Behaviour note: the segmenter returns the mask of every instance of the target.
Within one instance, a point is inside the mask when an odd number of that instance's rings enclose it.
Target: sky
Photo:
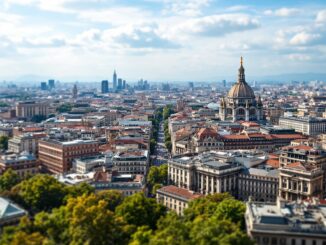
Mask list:
[[[230,76],[236,78],[240,57],[243,56],[247,76],[258,76],[289,73],[326,73],[326,1],[289,0],[285,1],[268,0],[104,0],[0,0],[0,79],[17,79],[29,75],[66,80],[81,80],[112,79],[113,69],[117,70],[118,76],[132,82],[141,78],[155,81],[212,81]]]

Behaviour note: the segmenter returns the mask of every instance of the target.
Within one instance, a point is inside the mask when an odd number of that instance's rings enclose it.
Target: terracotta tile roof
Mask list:
[[[177,187],[172,185],[169,186],[166,186],[159,189],[158,191],[160,191],[172,194],[178,196],[179,196],[188,200],[190,200],[198,198],[204,196],[198,193],[194,193],[186,189]]]
[[[248,139],[248,136],[246,135],[224,135],[223,138],[228,139],[235,139],[233,140],[240,139]]]
[[[216,138],[218,135],[216,130],[212,128],[202,128],[200,129],[199,129],[197,133],[197,137],[200,139],[203,139],[209,137]]]
[[[266,163],[268,165],[272,167],[277,169],[278,167],[279,169],[279,160],[277,159],[268,159]]]
[[[241,123],[242,126],[251,127],[257,127],[261,126],[257,123],[255,122],[245,121]]]
[[[286,164],[286,168],[291,168],[295,169],[302,170],[306,171],[307,170],[305,166],[300,162],[295,162],[291,163],[287,165]]]
[[[288,146],[281,148],[285,150],[288,149],[294,149],[301,150],[305,150],[310,151],[308,150],[313,150],[313,147],[308,146],[304,145],[300,145],[296,146]]]

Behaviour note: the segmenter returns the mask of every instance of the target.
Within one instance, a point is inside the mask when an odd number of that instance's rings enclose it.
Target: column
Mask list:
[[[245,121],[249,121],[249,109],[245,109]]]

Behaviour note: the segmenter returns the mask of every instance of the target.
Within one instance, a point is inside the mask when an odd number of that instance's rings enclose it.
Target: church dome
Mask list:
[[[228,97],[231,98],[255,98],[255,95],[251,87],[245,82],[237,82],[237,83],[233,85],[233,86],[230,90],[228,94]]]
[[[239,67],[238,79],[237,83],[233,85],[228,94],[228,97],[231,98],[255,98],[255,95],[251,87],[246,83],[245,78],[245,71],[243,65],[243,60],[241,56],[240,69]]]

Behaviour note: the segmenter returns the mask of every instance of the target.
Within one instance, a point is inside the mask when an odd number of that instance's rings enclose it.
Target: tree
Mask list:
[[[191,230],[189,234],[193,244],[209,244],[238,245],[242,244],[245,245],[252,245],[254,244],[244,232],[240,230],[238,226],[229,220],[221,220],[216,217],[211,217],[207,218],[207,217],[198,216],[191,224]]]
[[[116,208],[116,214],[124,219],[126,223],[137,226],[144,226],[146,225],[153,229],[156,227],[156,223],[159,218],[165,214],[166,208],[162,205],[157,203],[155,199],[150,198],[146,198],[143,193],[137,193],[133,195],[125,198],[121,205]]]
[[[233,197],[228,193],[216,193],[218,194],[208,195],[204,197],[195,199],[190,202],[188,208],[184,210],[184,215],[187,221],[188,220],[193,220],[197,217],[202,215],[210,217],[211,216],[215,213],[218,207],[218,204],[224,200],[229,199],[233,199]]]
[[[71,214],[69,233],[71,237],[71,244],[94,244],[98,245],[115,244],[122,244],[127,242],[126,238],[128,238],[122,228],[122,223],[115,217],[113,212],[107,209],[107,204],[105,200],[100,200],[93,194],[87,196],[83,196],[71,199],[68,199],[67,208]]]
[[[81,184],[71,186],[67,186],[66,188],[67,194],[65,198],[67,201],[68,199],[68,198],[81,196],[84,195],[88,195],[95,192],[95,188],[87,183],[79,183]]]
[[[61,113],[70,112],[72,110],[73,106],[73,105],[69,103],[65,103],[63,104],[62,104],[58,107],[56,109],[57,112]]]
[[[118,206],[123,202],[124,198],[121,192],[113,190],[105,190],[97,193],[97,196],[98,200],[102,200],[106,201],[107,205],[107,209],[114,212],[117,206]]]
[[[160,184],[165,185],[167,184],[168,170],[168,166],[167,164],[163,164],[159,166],[151,166],[147,177],[147,183],[151,185],[152,187],[156,184]]]
[[[23,181],[12,189],[16,192],[18,197],[17,200],[22,202],[21,204],[25,207],[30,209],[32,212],[45,211],[50,211],[53,207],[58,207],[63,204],[63,201],[67,192],[64,184],[60,183],[54,178],[48,175],[36,175],[29,179]]]
[[[8,148],[8,143],[9,137],[7,136],[0,136],[0,150],[7,150]]]
[[[161,218],[158,222],[157,228],[158,226],[158,228],[155,233],[151,238],[149,244],[152,245],[162,245],[166,244],[177,245],[182,245],[191,244],[189,240],[189,231],[188,226],[184,221],[183,219],[178,216],[175,212],[171,212],[166,215],[166,216]]]
[[[131,239],[131,240],[129,243],[129,245],[148,245],[150,241],[151,237],[153,233],[153,229],[152,231],[148,226],[141,226],[140,228],[139,226],[136,232],[132,234]]]
[[[239,224],[239,227],[243,228],[245,227],[245,223],[244,216],[246,210],[246,206],[240,201],[233,199],[226,199],[221,202],[218,205],[214,215],[219,219],[223,219],[230,220],[232,223]]]
[[[0,177],[0,192],[7,191],[11,191],[9,190],[20,182],[20,179],[18,175],[14,170],[10,169],[7,169]]]

